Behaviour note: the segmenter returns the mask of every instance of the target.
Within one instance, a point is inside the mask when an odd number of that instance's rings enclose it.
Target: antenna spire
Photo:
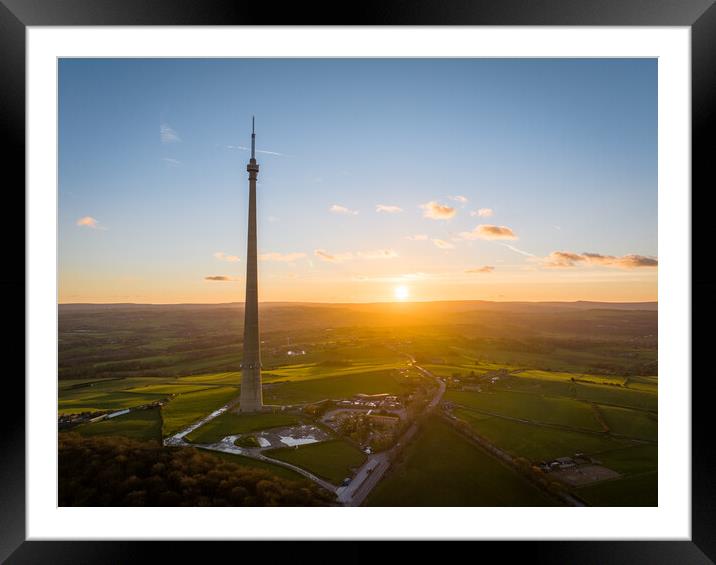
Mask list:
[[[251,155],[251,159],[255,159],[255,118],[256,117],[252,116],[252,136]]]

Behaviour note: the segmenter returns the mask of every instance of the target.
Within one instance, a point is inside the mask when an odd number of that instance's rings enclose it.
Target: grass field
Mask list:
[[[162,429],[160,409],[154,408],[145,410],[136,410],[124,415],[97,422],[84,424],[71,430],[85,436],[122,436],[141,440],[162,442]]]
[[[283,448],[271,450],[264,452],[265,456],[291,463],[303,468],[332,483],[338,485],[347,477],[352,475],[352,468],[359,467],[365,461],[366,457],[360,450],[345,441],[334,440],[290,448]]]
[[[212,373],[199,375],[190,375],[177,378],[177,382],[187,384],[210,384],[233,385],[240,385],[241,379],[241,371],[233,371],[231,372]]]
[[[406,367],[406,363],[392,363],[362,362],[336,366],[329,364],[314,363],[310,364],[300,364],[277,367],[266,371],[263,375],[264,382],[295,382],[309,380],[341,377],[350,375],[370,373],[378,371],[383,371],[388,372],[392,369]]]
[[[657,394],[640,390],[620,388],[621,387],[597,386],[588,384],[578,383],[575,386],[577,398],[583,399],[600,404],[607,404],[654,411],[658,410],[658,398]]]
[[[264,401],[269,404],[293,404],[309,402],[314,402],[325,399],[335,399],[346,398],[359,393],[371,394],[384,393],[399,393],[406,390],[407,384],[398,380],[392,369],[383,369],[375,371],[345,373],[345,375],[268,384],[264,385]]]
[[[235,387],[217,387],[178,396],[162,407],[163,427],[163,434],[166,436],[177,432],[211,413],[239,395],[239,390]]]
[[[404,452],[404,460],[396,465],[376,487],[366,500],[366,506],[554,506],[555,502],[510,469],[486,453],[469,443],[435,416],[425,422],[419,434]]]
[[[291,425],[301,422],[297,415],[278,413],[238,414],[234,412],[226,412],[208,423],[186,436],[187,440],[194,443],[214,443],[229,435],[240,434],[253,431],[258,431],[274,427]]]
[[[580,402],[567,398],[545,397],[519,392],[503,391],[473,392],[450,390],[445,394],[445,400],[467,407],[515,418],[539,422],[563,425],[571,427],[599,431],[603,428],[596,419],[592,408],[586,403]]]
[[[224,460],[247,467],[256,469],[265,470],[276,476],[287,479],[296,481],[307,482],[307,478],[292,470],[280,466],[238,455],[210,450],[205,449],[201,449],[201,453],[209,454],[219,459]]]
[[[658,474],[656,470],[642,474],[615,480],[606,481],[580,488],[576,491],[577,495],[593,506],[629,507],[640,506],[658,506]]]
[[[61,395],[59,401],[59,414],[67,414],[107,410],[116,410],[144,405],[166,398],[167,394],[134,393],[126,391],[96,390],[92,388],[72,390],[73,394]]]
[[[648,445],[642,444],[630,448],[615,450],[597,455],[597,459],[606,466],[624,475],[638,475],[656,470],[658,465],[658,447],[655,445]]]
[[[207,389],[211,385],[200,385],[164,383],[165,384],[155,384],[145,385],[127,390],[131,392],[142,393],[176,394],[182,394],[194,392]]]
[[[657,441],[658,437],[658,427],[656,419],[645,412],[616,407],[599,405],[598,407],[609,427],[611,432],[625,436],[653,441]]]
[[[467,410],[455,409],[454,414],[469,425],[480,435],[490,442],[516,456],[524,457],[533,462],[573,455],[577,452],[592,454],[623,447],[632,444],[626,440],[619,440],[603,435],[597,435],[520,423],[496,417],[491,417]]]

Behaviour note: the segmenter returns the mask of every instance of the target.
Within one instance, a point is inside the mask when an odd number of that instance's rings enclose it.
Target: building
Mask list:
[[[249,176],[248,238],[247,244],[246,289],[242,371],[242,376],[239,409],[240,412],[260,412],[263,408],[258,308],[257,257],[256,184],[259,168],[255,158],[255,125],[252,117],[251,156],[247,169]]]

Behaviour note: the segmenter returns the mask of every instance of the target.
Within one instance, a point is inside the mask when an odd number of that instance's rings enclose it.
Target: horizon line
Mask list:
[[[438,303],[465,303],[476,302],[502,304],[574,304],[583,303],[606,304],[658,304],[658,300],[627,300],[615,301],[582,299],[578,300],[495,300],[476,299],[454,300],[394,300],[349,302],[341,301],[332,302],[324,301],[277,300],[259,301],[260,304],[303,304],[350,305],[359,304],[363,305],[378,304],[415,304]],[[122,305],[153,306],[176,306],[187,305],[198,306],[243,305],[246,301],[216,302],[61,302],[57,301],[58,306],[77,305],[97,306]]]

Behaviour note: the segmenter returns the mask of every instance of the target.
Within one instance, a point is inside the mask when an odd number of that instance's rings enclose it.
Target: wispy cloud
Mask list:
[[[222,261],[231,262],[236,262],[241,261],[239,257],[235,255],[231,255],[224,253],[226,252],[218,251],[220,252],[216,252],[212,255],[217,259]]]
[[[646,267],[658,267],[658,258],[632,254],[621,256],[604,255],[596,253],[578,253],[567,251],[555,251],[543,259],[543,264],[548,267],[567,268],[583,265],[591,265],[615,267],[628,269]]]
[[[449,198],[454,201],[458,202],[462,204],[466,204],[469,200],[464,196],[460,195],[456,195],[454,196],[450,196]]]
[[[181,165],[181,161],[178,160],[173,158],[171,158],[165,157],[161,160],[170,165],[175,166]]]
[[[210,276],[205,276],[204,279],[205,281],[214,282],[224,282],[231,281],[235,280],[235,279],[229,276],[223,275],[212,275]]]
[[[350,253],[343,253],[341,254],[331,253],[323,249],[314,249],[314,255],[320,259],[327,262],[337,263],[352,259],[354,256]]]
[[[333,213],[347,215],[357,215],[359,212],[356,210],[352,210],[344,206],[336,204],[334,204],[328,209]]]
[[[375,259],[390,259],[398,257],[398,253],[392,249],[377,249],[379,250],[363,251],[359,251],[357,254],[359,258],[372,260]]]
[[[80,227],[84,227],[93,229],[106,230],[107,228],[101,225],[98,220],[90,216],[84,216],[76,221],[76,225]]]
[[[465,271],[466,273],[475,274],[484,274],[491,273],[495,270],[495,266],[485,266],[481,267],[472,269],[469,269]]]
[[[486,225],[477,225],[471,232],[461,232],[460,235],[463,239],[470,240],[480,239],[489,240],[516,240],[518,238],[512,229],[506,226]]]
[[[470,212],[470,216],[476,217],[490,217],[494,215],[494,210],[490,208],[481,208],[477,210],[475,210]]]
[[[439,239],[433,239],[432,241],[435,246],[442,249],[452,249],[455,247],[453,244],[443,240]]]
[[[292,262],[306,257],[306,253],[296,252],[284,254],[276,252],[268,252],[260,255],[260,259],[263,261],[284,262]]]
[[[431,201],[419,206],[423,209],[423,216],[427,218],[438,220],[447,220],[455,216],[456,212],[455,208],[448,205],[441,204],[435,201]]]
[[[503,243],[504,246],[516,253],[529,257],[535,257],[537,256],[533,254],[518,248],[514,246],[509,244]]]
[[[417,235],[413,235],[405,236],[405,239],[413,241],[426,241],[430,238],[425,234],[415,234]]]
[[[286,154],[274,151],[256,149],[255,152],[257,153],[270,155],[277,156],[287,156]],[[226,145],[227,149],[239,150],[244,151],[250,151],[249,147],[238,145]]]
[[[384,212],[392,214],[397,213],[399,213],[403,211],[403,209],[397,206],[391,205],[378,204],[376,207],[376,212]]]
[[[160,138],[162,143],[172,143],[181,141],[181,139],[175,130],[166,123],[162,123],[160,126]]]
[[[314,249],[314,255],[324,261],[334,263],[339,263],[356,259],[369,260],[391,259],[398,257],[398,253],[392,249],[380,249],[354,252],[334,253],[329,252],[324,249]]]

